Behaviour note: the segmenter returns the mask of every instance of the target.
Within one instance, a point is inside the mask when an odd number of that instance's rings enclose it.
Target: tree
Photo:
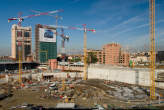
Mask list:
[[[96,56],[93,52],[88,52],[87,62],[88,64],[92,63],[96,63],[98,60]]]
[[[76,58],[71,59],[71,62],[78,62],[82,60],[78,57],[74,57]]]

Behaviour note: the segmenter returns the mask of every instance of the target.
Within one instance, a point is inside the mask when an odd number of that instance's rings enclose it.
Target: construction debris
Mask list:
[[[0,100],[1,100],[7,97],[12,96],[12,92],[11,87],[12,89],[11,85],[9,85],[3,84],[5,85],[1,85],[0,90]]]
[[[4,89],[0,89],[0,99],[2,99],[6,97],[6,94]]]
[[[124,108],[140,104],[144,106],[144,105],[148,105],[149,96],[149,92],[147,88],[138,86],[136,85],[130,85],[130,84],[113,81],[107,81],[94,79],[85,81],[81,81],[83,80],[79,78],[71,78],[67,73],[67,78],[64,82],[65,87],[63,90],[63,78],[40,78],[40,80],[34,79],[30,77],[22,78],[23,85],[22,83],[20,87],[20,84],[16,81],[12,81],[11,85],[5,85],[0,87],[6,87],[4,91],[11,91],[9,93],[10,95],[12,90],[13,92],[13,97],[12,97],[7,100],[0,102],[0,105],[8,104],[4,107],[6,107],[13,109],[23,108],[42,107],[44,106],[48,108],[53,106],[54,108],[59,103],[72,103],[71,107],[75,106],[75,104],[81,107],[90,107],[102,109],[119,107]],[[12,100],[17,100],[14,104]],[[63,104],[60,104],[56,107],[58,107]],[[4,93],[3,89],[1,93]],[[27,102],[25,103],[21,104],[23,103],[21,102]],[[31,104],[35,104],[35,106],[33,105]],[[41,105],[43,106],[38,106]]]
[[[146,91],[146,90],[137,86],[123,86],[113,85],[115,84],[111,85],[110,83],[105,86],[108,86],[114,90],[109,90],[107,91],[109,95],[110,94],[112,96],[114,96],[119,99],[126,101],[130,100],[143,99],[148,99],[148,95],[147,94],[149,93],[145,93]]]

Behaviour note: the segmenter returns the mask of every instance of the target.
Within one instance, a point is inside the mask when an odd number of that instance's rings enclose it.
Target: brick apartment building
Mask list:
[[[107,44],[103,46],[102,53],[103,54],[102,57],[102,64],[106,64],[117,65],[128,66],[129,64],[129,53],[122,51],[121,46],[120,44],[116,43],[109,43],[111,44]]]
[[[102,57],[103,61],[103,64],[107,64],[118,65],[119,63],[119,59],[121,52],[121,46],[120,45],[115,43],[110,43],[112,44],[107,44],[103,46],[102,52],[103,54],[103,59]]]
[[[121,45],[116,43],[109,43],[111,44],[107,44],[103,46],[102,50],[93,50],[91,49],[86,52],[93,52],[96,56],[98,60],[97,64],[104,64],[117,65],[128,66],[129,64],[129,53],[125,52],[121,50]]]
[[[130,57],[129,53],[125,52],[122,51],[119,59],[119,64],[124,66],[128,66],[129,65],[129,61]]]
[[[87,56],[89,52],[93,52],[94,54],[97,58],[98,59],[97,64],[102,64],[102,50],[98,50],[88,49],[87,52]]]

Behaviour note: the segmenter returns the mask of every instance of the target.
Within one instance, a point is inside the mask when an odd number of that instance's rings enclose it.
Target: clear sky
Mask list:
[[[0,7],[0,39],[1,37],[0,44],[0,55],[10,55],[11,37],[11,32],[10,32],[12,24],[16,24],[18,22],[14,21],[10,23],[7,22],[9,18],[13,17],[17,17],[18,12],[22,12],[23,16],[35,14],[29,10],[35,10],[43,12],[60,9],[65,11],[57,14],[64,18],[59,21],[59,25],[82,27],[81,24],[86,24],[90,28],[95,28],[97,33],[88,32],[87,37],[87,44],[88,48],[101,49],[103,45],[108,43],[115,42],[120,43],[124,47],[130,49],[148,49],[149,45],[149,4],[149,0],[1,0]],[[156,41],[157,49],[164,50],[164,0],[156,0]],[[66,45],[67,49],[72,51],[76,51],[77,49],[82,50],[83,46],[83,32],[75,30],[65,30],[65,34],[70,35],[70,41]],[[31,26],[33,30],[32,33],[33,47],[34,51],[34,28],[35,24],[44,24],[51,25],[55,24],[55,18],[48,16],[41,16],[25,19],[22,25],[25,26]],[[58,47],[62,47],[60,45],[61,40],[62,39],[58,38]]]

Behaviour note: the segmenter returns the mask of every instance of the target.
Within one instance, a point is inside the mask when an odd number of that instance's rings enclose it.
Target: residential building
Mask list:
[[[135,65],[149,65],[150,61],[150,53],[146,52],[142,52],[138,53],[134,53],[130,55],[130,59],[133,63]]]
[[[130,56],[129,53],[121,50],[121,45],[117,43],[109,43],[111,44],[107,44],[103,46],[102,50],[98,50],[90,49],[87,50],[87,56],[89,52],[95,53],[94,54],[97,58],[98,60],[96,64],[105,64],[114,65],[129,66],[129,60]]]
[[[129,53],[127,52],[122,51],[121,49],[121,45],[117,43],[109,43],[111,44],[107,44],[103,46],[101,59],[101,63],[104,64],[117,65],[128,66],[129,64]]]
[[[121,54],[119,60],[119,64],[124,66],[128,66],[129,64],[129,60],[130,58],[129,53],[121,51]]]
[[[87,52],[87,56],[89,52],[91,52],[96,56],[98,60],[96,64],[102,64],[102,50],[100,50],[88,49]]]
[[[115,43],[110,43],[112,44],[108,44],[104,45],[102,51],[103,51],[102,54],[103,52],[102,60],[103,64],[105,64],[118,65],[119,63],[119,59],[121,52],[120,54],[121,50],[121,46],[119,44]]]

